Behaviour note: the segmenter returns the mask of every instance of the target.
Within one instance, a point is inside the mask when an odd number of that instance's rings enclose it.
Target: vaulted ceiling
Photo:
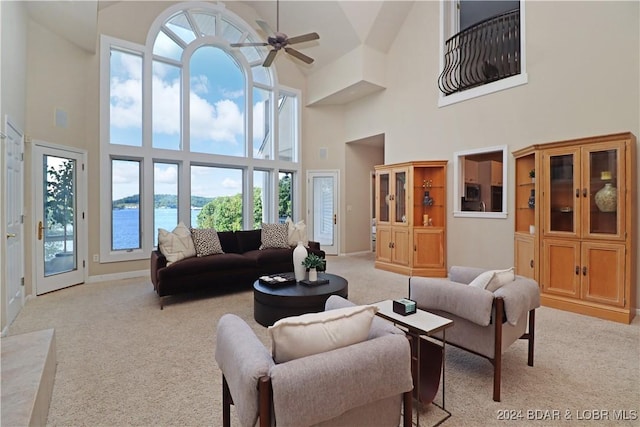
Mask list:
[[[353,52],[364,49],[377,55],[386,53],[393,42],[398,31],[412,7],[413,1],[390,0],[384,1],[364,1],[282,0],[279,6],[280,17],[279,22],[280,30],[292,37],[298,35],[314,31],[320,35],[320,40],[299,45],[299,49],[316,60],[311,66],[299,63],[301,71],[310,77]],[[119,2],[117,1],[102,1],[67,0],[65,1],[30,1],[27,6],[31,17],[39,23],[91,53],[95,53],[97,42],[97,21],[98,11]],[[255,10],[256,16],[266,21],[274,30],[276,27],[276,2],[271,0],[262,0],[241,2]],[[348,102],[355,91],[353,87],[333,99],[340,103]],[[377,84],[360,85],[361,90],[369,91],[378,89]],[[249,22],[257,29],[258,33],[262,34],[257,24]]]

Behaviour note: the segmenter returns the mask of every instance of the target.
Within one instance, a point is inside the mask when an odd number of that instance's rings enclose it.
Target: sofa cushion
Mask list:
[[[293,257],[293,251],[289,248],[286,249],[282,248],[270,248],[266,249],[249,251],[243,254],[246,258],[253,260],[257,266],[273,264],[292,263]]]
[[[285,222],[288,227],[288,241],[290,246],[296,246],[299,241],[302,242],[305,247],[308,246],[308,240],[305,222],[302,220],[295,223],[288,216]]]
[[[261,244],[259,249],[278,248],[290,248],[288,237],[288,225],[277,223],[272,224],[262,223]]]
[[[238,254],[217,254],[201,257],[194,257],[181,260],[162,270],[163,280],[169,277],[182,278],[188,281],[190,276],[209,273],[217,271],[221,273],[239,269],[249,269],[254,270],[255,266],[253,261],[242,255]]]
[[[240,253],[236,233],[232,231],[218,231],[218,237],[220,241],[224,253]]]
[[[262,231],[259,229],[255,230],[248,230],[238,231],[234,232],[235,236],[237,240],[238,249],[238,253],[244,253],[253,250],[259,249],[261,242],[261,235]]]
[[[216,230],[212,228],[204,229],[197,229],[191,228],[191,232],[193,239],[197,256],[199,257],[216,254],[220,254],[224,253]]]
[[[268,329],[272,339],[272,351],[275,362],[280,363],[314,354],[325,352],[360,342],[365,341],[368,336],[373,318],[378,309],[372,305],[348,307],[316,313],[312,313],[280,319]]]
[[[158,246],[161,252],[167,258],[167,265],[179,260],[195,256],[196,252],[193,240],[190,232],[183,222],[181,222],[170,232],[161,228],[158,229]]]

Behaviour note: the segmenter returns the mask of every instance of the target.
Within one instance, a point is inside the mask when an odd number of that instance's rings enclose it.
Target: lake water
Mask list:
[[[115,209],[113,212],[113,228],[114,232],[113,245],[113,250],[120,250],[140,247],[139,223],[140,219],[138,209]],[[163,208],[161,209],[155,209],[154,245],[157,245],[157,229],[162,228],[171,231],[177,226],[177,209],[173,208]],[[191,225],[197,225],[197,219],[200,209],[191,209]]]

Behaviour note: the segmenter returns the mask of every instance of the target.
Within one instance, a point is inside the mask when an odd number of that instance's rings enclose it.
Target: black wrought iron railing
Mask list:
[[[451,94],[508,77],[520,74],[520,12],[518,8],[480,22],[462,31],[448,39],[445,44],[444,68],[438,79],[438,86],[445,95]]]

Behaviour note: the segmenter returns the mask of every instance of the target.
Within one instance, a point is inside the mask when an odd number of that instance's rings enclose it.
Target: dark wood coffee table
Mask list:
[[[254,283],[254,319],[263,326],[270,326],[281,318],[315,312],[324,311],[325,301],[332,295],[338,295],[347,299],[348,293],[348,281],[342,277],[327,273],[318,273],[318,279],[328,279],[330,283],[314,286],[306,286],[299,283],[283,286],[275,286],[263,285],[257,279]]]

